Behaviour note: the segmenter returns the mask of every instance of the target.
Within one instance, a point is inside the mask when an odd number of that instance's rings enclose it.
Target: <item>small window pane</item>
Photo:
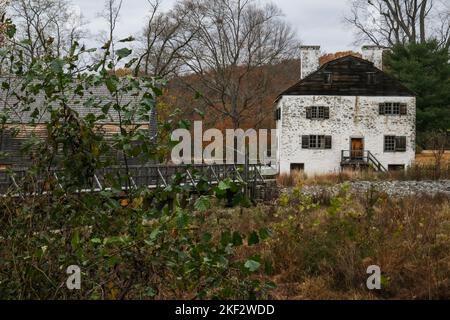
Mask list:
[[[399,115],[400,113],[400,104],[398,103],[394,103],[393,106],[392,114],[395,115]]]
[[[323,119],[324,117],[324,107],[318,107],[318,118]]]
[[[306,118],[309,119],[329,119],[330,115],[329,107],[321,106],[314,106],[310,107],[306,107]]]
[[[384,146],[384,150],[387,152],[394,152],[395,150],[395,136],[385,136]]]
[[[302,141],[303,149],[331,149],[332,147],[332,136],[318,135],[311,135],[307,136],[302,136]]]
[[[387,102],[389,103],[384,103],[379,105],[379,114],[381,115],[385,114],[386,115],[406,115],[406,104],[401,103],[397,103]]]
[[[389,114],[388,115],[392,114],[392,109],[393,111],[392,104],[393,103],[386,103],[385,106],[385,114]]]
[[[325,149],[325,136],[321,135],[322,136],[318,136],[318,148],[321,149]]]
[[[311,135],[310,138],[310,145],[309,143],[310,148],[314,148],[312,149],[318,148],[318,136],[314,135]]]

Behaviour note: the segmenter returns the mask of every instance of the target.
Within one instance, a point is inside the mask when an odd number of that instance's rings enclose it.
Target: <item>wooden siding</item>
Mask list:
[[[284,95],[319,95],[342,96],[409,96],[414,97],[415,93],[407,88],[398,81],[384,72],[375,67],[371,62],[352,56],[347,56],[342,58],[331,61],[324,65],[317,71],[297,83],[282,93],[279,98]],[[325,74],[332,73],[332,80],[329,84],[324,81]],[[368,82],[368,73],[374,74],[374,83]]]

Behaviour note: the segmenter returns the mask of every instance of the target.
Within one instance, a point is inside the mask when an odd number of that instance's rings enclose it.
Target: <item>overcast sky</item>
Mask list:
[[[325,52],[332,52],[356,49],[353,44],[354,38],[353,32],[346,26],[342,23],[344,17],[349,8],[348,0],[275,0],[274,2],[280,7],[286,16],[287,20],[291,22],[303,44],[310,45],[320,45]],[[145,17],[149,9],[147,0],[123,0],[123,7],[121,13],[121,17],[117,32],[118,36],[125,37],[140,32],[144,24]],[[73,0],[74,4],[78,6],[86,20],[90,21],[88,27],[92,35],[98,34],[99,31],[107,28],[98,14],[102,11],[104,0]],[[169,9],[176,0],[163,0],[163,6]]]

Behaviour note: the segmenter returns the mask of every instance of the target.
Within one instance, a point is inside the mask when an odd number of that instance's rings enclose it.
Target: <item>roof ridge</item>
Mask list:
[[[276,102],[284,95],[313,95],[323,95],[374,96],[393,96],[397,94],[400,96],[416,96],[416,93],[409,89],[397,79],[386,72],[376,67],[373,62],[367,60],[356,56],[352,54],[346,54],[346,55],[329,61],[321,66],[321,67],[304,78],[298,81],[280,94],[275,101]],[[348,69],[349,74],[353,70],[356,79],[346,79],[341,82],[334,80],[332,84],[321,84],[318,77],[318,73],[331,66],[338,64],[347,59],[351,59],[359,62],[364,63],[365,67],[361,65],[360,70]],[[359,75],[364,72],[368,72],[375,71],[382,75],[381,82],[376,85],[371,85],[361,82]]]

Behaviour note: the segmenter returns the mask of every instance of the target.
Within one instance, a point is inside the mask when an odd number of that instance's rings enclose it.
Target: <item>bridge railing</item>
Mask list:
[[[262,164],[246,164],[242,165],[230,164],[194,164],[176,165],[154,164],[144,164],[146,165],[117,166],[112,166],[98,170],[88,179],[86,184],[80,187],[76,192],[94,192],[118,187],[124,190],[141,187],[156,188],[165,187],[175,182],[182,184],[196,185],[200,179],[206,180],[208,184],[212,185],[228,178],[235,180],[239,179],[245,182],[250,194],[253,194],[257,187],[264,184],[264,178],[261,173]],[[38,174],[30,174],[29,168],[14,168],[0,172],[0,195],[19,194],[25,195],[36,194],[42,194],[49,191],[56,186],[63,189],[65,178],[64,172],[54,169]]]

